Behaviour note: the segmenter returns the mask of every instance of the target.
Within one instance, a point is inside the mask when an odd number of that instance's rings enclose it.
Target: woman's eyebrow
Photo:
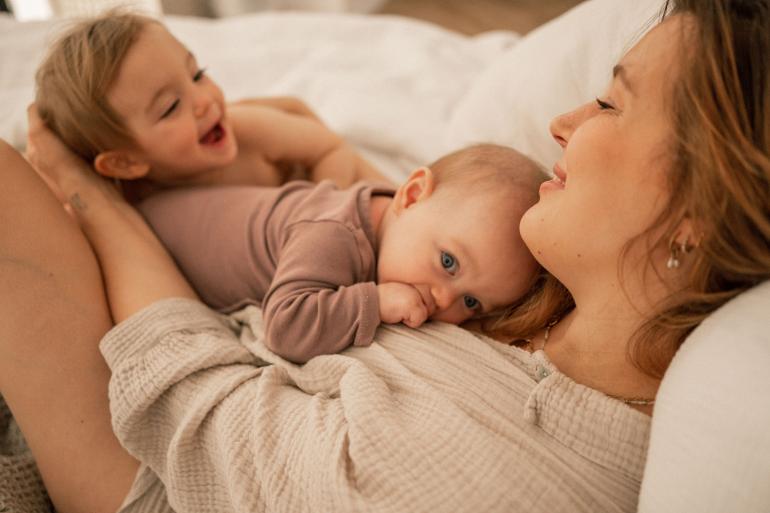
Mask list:
[[[613,67],[613,78],[618,78],[625,88],[635,97],[635,91],[630,82],[628,76],[627,68],[620,64],[618,64]]]

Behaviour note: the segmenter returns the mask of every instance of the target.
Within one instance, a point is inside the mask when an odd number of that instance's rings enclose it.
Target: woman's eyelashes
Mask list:
[[[196,82],[200,81],[205,75],[206,71],[206,68],[199,68],[193,76],[193,81]]]
[[[607,102],[602,100],[597,97],[595,100],[598,106],[599,110],[611,110],[615,109],[613,105]]]
[[[441,265],[450,275],[454,275],[457,271],[459,267],[458,263],[455,257],[449,253],[441,250],[440,257]]]

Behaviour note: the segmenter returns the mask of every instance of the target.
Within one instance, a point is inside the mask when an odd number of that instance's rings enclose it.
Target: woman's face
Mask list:
[[[523,239],[538,260],[575,294],[582,283],[590,283],[602,273],[610,273],[616,277],[621,253],[626,242],[650,227],[668,201],[665,176],[671,165],[669,150],[672,139],[672,123],[667,112],[677,63],[676,51],[681,21],[673,17],[652,30],[624,56],[614,70],[608,89],[597,99],[554,119],[550,128],[553,137],[563,148],[562,156],[554,168],[555,178],[541,186],[539,202],[526,212],[520,226]],[[634,246],[628,254],[629,259],[638,245],[647,251],[642,243]]]

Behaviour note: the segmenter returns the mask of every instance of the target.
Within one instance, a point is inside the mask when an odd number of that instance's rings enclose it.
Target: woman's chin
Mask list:
[[[527,210],[522,217],[519,226],[521,238],[534,256],[539,262],[538,253],[539,241],[542,237],[545,223],[545,219],[540,211],[541,203],[539,202]]]

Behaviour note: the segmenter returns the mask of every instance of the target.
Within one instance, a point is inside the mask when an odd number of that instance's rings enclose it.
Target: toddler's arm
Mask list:
[[[331,180],[341,188],[345,188],[360,180],[367,180],[391,183],[338,135],[330,130],[313,115],[297,114],[254,103],[232,104],[229,109],[230,116],[240,149],[237,167],[248,166],[257,159],[262,158],[278,166],[289,167],[296,164],[306,168],[310,179],[316,182],[326,179]]]
[[[323,125],[325,125],[319,116],[303,101],[297,97],[283,96],[277,96],[275,97],[259,97],[242,99],[232,103],[235,105],[253,105],[273,108],[287,113],[312,119]]]

